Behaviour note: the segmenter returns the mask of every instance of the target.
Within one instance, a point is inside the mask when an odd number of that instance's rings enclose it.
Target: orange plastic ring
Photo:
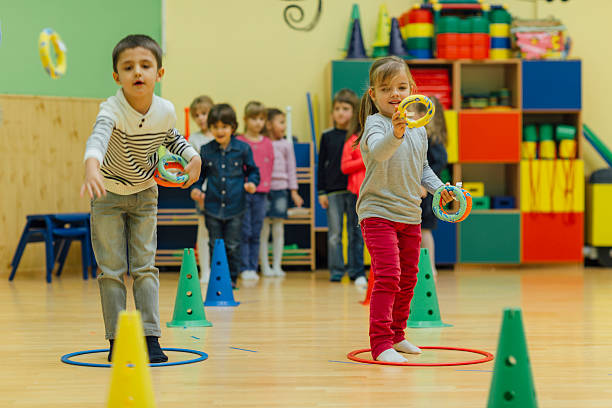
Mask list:
[[[488,352],[474,349],[450,347],[435,346],[425,346],[420,349],[450,350],[467,352],[482,355],[484,358],[459,362],[445,363],[405,363],[385,362],[373,360],[369,360],[358,357],[356,355],[372,351],[369,349],[354,350],[347,355],[347,358],[353,361],[364,363],[385,365],[404,366],[423,366],[427,367],[448,366],[454,366],[478,364],[487,362],[494,359],[494,355]]]

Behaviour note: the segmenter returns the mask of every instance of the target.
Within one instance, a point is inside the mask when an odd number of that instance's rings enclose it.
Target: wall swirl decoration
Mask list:
[[[283,11],[283,17],[286,24],[291,28],[298,31],[310,31],[314,29],[320,18],[322,11],[322,0],[311,0],[316,3],[316,13],[310,23],[305,24],[305,13],[302,4],[294,4],[302,2],[306,0],[281,0],[282,2],[289,3],[293,3],[286,6]]]

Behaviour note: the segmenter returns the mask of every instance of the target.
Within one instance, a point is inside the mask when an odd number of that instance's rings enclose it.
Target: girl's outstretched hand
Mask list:
[[[455,194],[445,189],[441,192],[440,199],[441,205],[443,206],[447,204],[455,199]],[[449,184],[451,183],[446,183],[447,186],[451,185]]]
[[[396,138],[400,139],[403,137],[407,124],[405,119],[400,116],[400,112],[396,106],[396,109],[392,117],[393,131]]]

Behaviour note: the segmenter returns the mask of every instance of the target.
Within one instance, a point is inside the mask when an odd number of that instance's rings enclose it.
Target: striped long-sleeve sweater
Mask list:
[[[141,114],[129,105],[121,88],[117,93],[101,104],[92,133],[87,141],[84,159],[95,158],[101,163],[100,169],[104,177],[105,188],[111,192],[123,195],[133,194],[151,187],[156,184],[152,177],[158,162],[157,150],[162,143],[170,152],[180,155],[188,161],[198,153],[175,128],[176,115],[173,103],[154,95],[151,106],[146,114]]]

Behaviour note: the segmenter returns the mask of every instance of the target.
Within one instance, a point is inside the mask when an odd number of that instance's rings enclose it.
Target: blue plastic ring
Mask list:
[[[165,351],[181,352],[199,355],[200,357],[194,359],[174,362],[158,363],[150,363],[149,367],[157,367],[181,365],[194,363],[206,360],[208,358],[208,354],[197,350],[174,348],[161,348]],[[101,349],[81,351],[66,354],[61,357],[61,361],[66,364],[89,367],[95,367],[110,368],[111,364],[88,363],[75,361],[71,360],[72,357],[80,355],[100,353],[111,351],[107,348],[105,349]]]

